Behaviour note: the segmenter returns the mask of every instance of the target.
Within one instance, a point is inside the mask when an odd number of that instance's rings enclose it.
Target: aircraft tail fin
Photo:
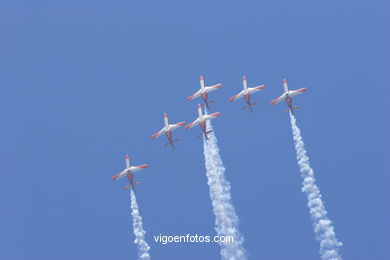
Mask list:
[[[294,113],[295,115],[294,110],[301,108],[297,105],[294,106],[285,110],[284,113],[286,113],[290,111],[291,109],[291,112],[294,116]]]
[[[174,149],[175,149],[174,143],[179,141],[179,139],[173,139],[175,140],[171,140],[167,143],[163,145],[166,147],[169,145]]]
[[[134,192],[135,190],[135,186],[141,184],[141,182],[137,182],[130,184],[124,187],[125,190],[130,190],[128,189],[132,188]]]
[[[252,110],[253,106],[256,106],[257,105],[256,101],[255,103],[252,103],[247,105],[243,107],[242,106],[242,110],[248,109],[252,112],[253,112],[253,108]]]

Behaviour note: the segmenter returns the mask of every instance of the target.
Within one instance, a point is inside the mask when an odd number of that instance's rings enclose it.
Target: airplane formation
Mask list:
[[[125,187],[126,191],[131,188],[135,192],[135,186],[140,184],[142,182],[134,182],[134,174],[139,171],[146,169],[149,165],[145,164],[136,166],[131,166],[129,157],[127,154],[125,158],[126,164],[126,168],[121,172],[113,176],[112,179],[114,181],[125,176],[128,180],[130,184]],[[184,127],[186,130],[198,125],[201,129],[199,137],[203,135],[208,142],[208,134],[213,130],[206,130],[206,121],[219,117],[222,113],[218,112],[204,115],[202,109],[203,105],[198,104],[198,117],[192,122]],[[229,99],[232,102],[243,97],[246,103],[246,104],[242,109],[248,109],[253,113],[253,106],[257,105],[257,103],[251,103],[251,95],[265,88],[264,84],[253,87],[247,87],[247,80],[245,76],[243,76],[243,90]],[[302,88],[295,90],[289,90],[286,79],[283,79],[283,85],[284,91],[282,95],[270,102],[272,106],[284,100],[289,108],[284,111],[286,113],[290,111],[293,115],[295,110],[299,108],[299,106],[293,106],[291,98],[308,90],[306,88]],[[151,136],[152,140],[164,134],[169,142],[164,145],[166,146],[170,146],[175,149],[174,143],[180,140],[173,138],[172,131],[183,126],[187,123],[184,121],[174,124],[169,124],[167,112],[164,115],[164,127],[159,131]],[[201,97],[206,108],[210,111],[210,104],[215,102],[208,99],[208,93],[223,87],[221,83],[210,86],[205,86],[204,80],[203,76],[200,76],[200,89],[192,95],[187,98],[188,101]]]

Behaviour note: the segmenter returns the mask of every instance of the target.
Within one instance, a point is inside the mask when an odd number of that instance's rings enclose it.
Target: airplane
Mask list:
[[[202,111],[202,107],[199,103],[198,108],[198,113],[199,117],[194,121],[186,126],[185,125],[185,129],[188,129],[194,127],[194,126],[199,125],[202,131],[202,133],[198,136],[204,135],[207,141],[208,139],[209,141],[207,134],[212,132],[212,130],[207,131],[206,128],[206,121],[213,119],[219,116],[222,113],[218,112],[208,115],[203,115]]]
[[[131,166],[129,157],[126,153],[125,161],[126,159],[126,168],[121,172],[113,176],[112,179],[114,181],[125,176],[128,180],[130,184],[124,188],[127,189],[127,190],[131,188],[134,190],[136,190],[134,188],[135,186],[140,184],[142,182],[134,182],[134,174],[139,171],[146,169],[148,166],[149,165],[145,164],[137,166]]]
[[[169,142],[166,144],[165,145],[165,146],[169,145],[174,149],[175,149],[174,142],[176,142],[180,140],[178,139],[173,139],[172,134],[172,130],[185,125],[185,123],[184,121],[174,124],[169,124],[168,120],[168,116],[166,112],[164,115],[164,122],[165,126],[158,132],[152,135],[151,138],[154,139],[161,135],[165,133],[166,136]]]
[[[208,93],[215,90],[220,88],[223,85],[219,83],[211,86],[205,86],[203,76],[200,76],[200,90],[199,90],[195,93],[186,99],[188,100],[192,100],[200,96],[203,100],[204,101],[207,108],[207,109],[211,109],[209,107],[209,104],[214,103],[213,101],[208,101]]]
[[[252,107],[258,104],[256,103],[250,103],[251,94],[252,94],[265,88],[265,86],[264,85],[260,85],[252,88],[248,88],[247,85],[247,81],[246,76],[243,76],[243,90],[236,95],[230,98],[229,100],[232,102],[243,97],[244,97],[245,101],[247,105],[242,108],[243,110],[247,108],[249,108],[250,111],[253,112]]]
[[[283,80],[284,93],[279,97],[269,103],[273,105],[279,103],[279,102],[284,100],[287,104],[289,108],[283,112],[286,113],[289,111],[294,115],[294,109],[298,109],[300,107],[298,106],[293,106],[292,103],[292,97],[302,93],[306,91],[308,89],[306,88],[302,88],[295,90],[289,90],[288,88],[286,79]]]

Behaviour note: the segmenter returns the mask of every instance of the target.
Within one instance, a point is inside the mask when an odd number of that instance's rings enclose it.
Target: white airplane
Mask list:
[[[218,112],[208,115],[203,115],[202,111],[202,107],[199,103],[198,108],[198,113],[199,117],[194,121],[186,126],[185,125],[185,129],[188,129],[193,127],[197,125],[199,125],[202,131],[202,133],[198,136],[204,135],[206,139],[207,141],[208,139],[208,138],[207,134],[213,131],[211,130],[207,131],[206,126],[206,121],[213,119],[219,116],[222,113]]]
[[[292,103],[292,97],[302,93],[306,91],[308,89],[306,88],[302,88],[295,90],[289,90],[288,88],[286,79],[283,80],[284,93],[279,97],[269,103],[273,105],[279,103],[279,102],[284,100],[287,104],[289,108],[283,112],[286,112],[291,111],[292,114],[294,114],[294,109],[298,109],[300,107],[298,106],[293,106]]]
[[[186,99],[188,100],[192,100],[200,96],[202,96],[201,97],[205,103],[206,106],[209,110],[209,104],[214,103],[213,101],[208,101],[208,93],[215,90],[220,88],[223,85],[219,83],[219,84],[214,85],[210,86],[205,86],[203,76],[200,76],[200,90],[199,90],[195,93]]]
[[[126,153],[126,168],[121,172],[120,173],[113,176],[112,179],[114,181],[122,177],[126,176],[130,184],[131,185],[126,186],[125,189],[129,189],[131,187],[134,191],[134,187],[139,184],[141,183],[139,182],[134,182],[134,174],[139,171],[146,169],[148,166],[149,165],[145,164],[137,166],[131,166],[129,157]]]
[[[236,95],[230,98],[229,100],[232,102],[243,97],[244,97],[245,101],[247,105],[242,108],[243,109],[249,108],[250,111],[253,112],[252,107],[253,106],[257,105],[257,103],[250,103],[251,94],[252,94],[261,90],[265,88],[265,86],[264,85],[260,85],[252,88],[248,88],[247,85],[247,81],[246,76],[243,76],[243,90]]]
[[[169,124],[168,120],[168,116],[166,112],[164,115],[164,122],[165,126],[158,132],[152,135],[151,138],[154,139],[161,135],[165,133],[166,136],[169,142],[166,144],[165,145],[165,146],[169,145],[174,149],[175,149],[174,142],[176,142],[180,140],[178,139],[173,139],[172,134],[172,130],[173,130],[180,127],[185,125],[185,123],[184,121],[174,124]]]

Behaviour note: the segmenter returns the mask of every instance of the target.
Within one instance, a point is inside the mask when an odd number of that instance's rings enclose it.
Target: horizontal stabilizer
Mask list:
[[[247,105],[243,107],[242,106],[242,110],[248,109],[248,108],[252,111],[251,107],[255,106],[259,103],[254,102],[256,103],[249,104],[251,105]]]
[[[299,107],[297,104],[296,106],[292,107],[291,112],[294,114],[293,110],[296,109],[300,108]],[[290,109],[287,109],[283,112],[285,113],[289,112]]]
[[[163,145],[166,147],[169,145],[172,146],[173,149],[175,149],[174,143],[179,141],[179,139],[175,139]]]

